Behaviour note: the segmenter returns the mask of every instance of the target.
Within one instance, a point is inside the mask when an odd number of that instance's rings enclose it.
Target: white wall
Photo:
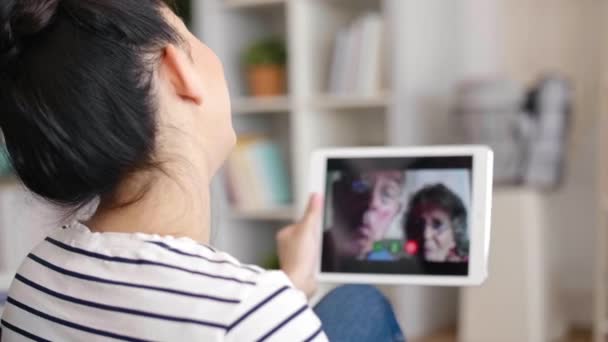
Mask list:
[[[558,72],[569,78],[575,89],[575,104],[564,182],[559,190],[548,193],[549,201],[547,208],[550,225],[558,243],[552,248],[554,268],[558,270],[556,277],[569,318],[574,325],[590,325],[592,310],[592,288],[597,207],[596,203],[598,183],[595,165],[599,153],[595,126],[598,121],[599,44],[596,26],[600,17],[595,15],[597,0],[497,0],[493,1],[471,0],[460,2],[413,1],[403,0],[399,6],[404,16],[395,29],[404,43],[398,47],[396,72],[407,76],[399,78],[395,91],[399,96],[394,115],[388,127],[397,145],[450,143],[453,138],[449,119],[450,92],[457,80],[489,76],[507,77],[529,87],[544,72]]]
[[[596,162],[599,151],[596,145],[596,126],[599,116],[597,92],[599,79],[598,46],[596,39],[604,39],[595,34],[599,18],[593,14],[597,9],[597,2],[593,0],[501,0],[499,23],[504,47],[504,72],[509,77],[526,84],[533,82],[540,73],[556,71],[566,75],[574,86],[576,104],[573,119],[573,130],[569,140],[568,157],[565,182],[559,190],[549,195],[551,201],[547,207],[550,223],[558,237],[558,244],[554,249],[554,261],[559,271],[557,275],[570,320],[576,325],[589,325],[592,312],[592,285],[595,245],[597,183]]]

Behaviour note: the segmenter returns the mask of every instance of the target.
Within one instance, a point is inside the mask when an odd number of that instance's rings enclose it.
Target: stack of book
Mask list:
[[[285,163],[283,159],[279,145],[271,140],[263,136],[249,136],[240,138],[235,149],[229,158],[226,167],[228,197],[234,209],[238,211],[263,211],[286,206],[293,201]]]
[[[353,21],[351,25],[338,31],[335,40],[334,50],[329,75],[328,93],[336,95],[353,94],[364,96],[372,96],[381,93],[385,63],[384,58],[384,28],[382,16],[376,13],[368,13]]]

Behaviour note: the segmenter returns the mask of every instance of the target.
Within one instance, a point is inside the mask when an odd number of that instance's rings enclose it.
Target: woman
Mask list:
[[[461,199],[443,184],[428,185],[415,193],[410,202],[406,222],[406,233],[408,241],[416,246],[422,246],[423,249],[413,248],[416,252],[420,252],[426,262],[440,263],[447,262],[459,263],[468,261],[467,211]]]
[[[383,323],[359,333],[363,338],[380,339],[385,336],[401,338],[397,327],[387,325],[395,320],[384,298],[367,288],[345,288],[327,297],[316,309],[325,326],[307,305],[305,294],[313,294],[317,247],[315,228],[319,219],[320,198],[313,196],[301,221],[282,230],[278,236],[278,250],[282,271],[271,272],[241,263],[209,246],[209,184],[236,141],[230,118],[229,98],[220,62],[160,0],[3,0],[0,6],[0,123],[12,163],[23,183],[36,194],[73,212],[99,199],[98,211],[85,222],[75,222],[55,231],[30,253],[22,264],[10,288],[7,306],[3,314],[1,335],[4,342],[27,338],[37,340],[204,340],[326,340],[325,330],[331,338],[352,337],[342,323],[356,323],[353,318],[338,322],[327,307],[339,307],[359,292],[380,311],[376,314]]]

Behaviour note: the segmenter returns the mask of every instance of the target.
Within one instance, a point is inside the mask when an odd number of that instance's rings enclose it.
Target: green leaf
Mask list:
[[[246,66],[258,65],[286,65],[287,55],[285,44],[280,38],[272,37],[270,38],[265,38],[256,42],[247,48],[243,56],[243,61]]]

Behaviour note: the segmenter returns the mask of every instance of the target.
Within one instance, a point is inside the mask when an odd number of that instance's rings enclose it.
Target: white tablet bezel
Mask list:
[[[362,273],[333,273],[321,271],[321,257],[319,258],[317,274],[318,280],[322,282],[337,283],[397,284],[427,285],[434,286],[456,286],[479,285],[486,279],[487,275],[490,232],[493,162],[493,152],[485,146],[433,146],[429,147],[378,147],[320,149],[314,152],[311,161],[311,192],[325,194],[327,163],[328,158],[365,158],[416,157],[469,156],[473,157],[472,178],[472,194],[470,222],[470,245],[469,274],[465,276],[419,275],[397,275]],[[320,220],[318,229],[322,247],[323,220]]]

